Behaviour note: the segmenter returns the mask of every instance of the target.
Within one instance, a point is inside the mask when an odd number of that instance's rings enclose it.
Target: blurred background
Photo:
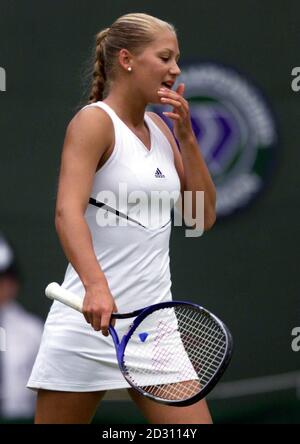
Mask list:
[[[220,423],[300,423],[300,342],[292,332],[300,325],[299,274],[300,254],[299,205],[300,187],[299,183],[300,93],[292,89],[292,68],[299,66],[300,3],[296,1],[216,0],[114,1],[42,0],[0,0],[0,150],[0,232],[13,243],[23,280],[15,296],[20,306],[38,322],[44,320],[51,304],[43,294],[47,282],[63,280],[66,262],[54,228],[54,210],[60,157],[66,126],[76,112],[84,93],[84,74],[93,49],[95,34],[112,23],[118,16],[131,12],[144,12],[173,23],[177,30],[181,55],[182,80],[186,83],[186,97],[190,102],[194,129],[218,189],[218,220],[212,230],[198,238],[186,238],[183,227],[173,227],[170,254],[174,299],[193,300],[208,308],[225,321],[232,332],[235,344],[234,356],[227,372],[208,398],[214,421]],[[144,419],[123,392],[112,392],[95,416],[96,423],[143,423]],[[3,404],[16,385],[13,380],[5,379],[3,370],[0,379],[2,410],[2,422],[32,422],[33,411],[4,410]],[[19,344],[29,345],[26,327],[24,335],[19,337]],[[0,352],[2,371],[5,352]]]

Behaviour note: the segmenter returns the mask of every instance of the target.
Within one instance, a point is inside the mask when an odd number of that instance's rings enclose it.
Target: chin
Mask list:
[[[157,105],[161,105],[160,97],[158,97],[152,96],[154,97],[149,97],[148,102],[149,103]]]

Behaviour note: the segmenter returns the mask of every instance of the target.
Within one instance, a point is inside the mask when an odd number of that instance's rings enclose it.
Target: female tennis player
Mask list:
[[[179,84],[176,91],[172,87],[180,72],[178,65],[179,52],[176,31],[172,25],[149,15],[138,13],[124,15],[96,36],[96,52],[92,86],[89,103],[76,114],[67,127],[62,156],[56,211],[56,229],[69,263],[62,286],[83,298],[83,315],[57,301],[53,303],[47,318],[39,351],[27,386],[38,391],[35,423],[89,423],[106,390],[127,388],[132,398],[150,423],[168,424],[211,423],[211,418],[205,399],[187,407],[176,407],[159,404],[144,397],[131,389],[119,370],[113,342],[107,332],[112,312],[129,312],[148,305],[172,300],[169,260],[169,241],[171,228],[170,211],[160,211],[160,226],[144,217],[148,201],[138,203],[129,198],[131,192],[143,191],[148,198],[153,190],[181,193],[185,190],[204,191],[204,229],[208,230],[215,222],[215,189],[192,129],[188,103],[184,98],[184,84]],[[134,222],[123,219],[123,223],[117,223],[122,217],[98,207],[99,193],[105,190],[118,198],[115,209],[128,215]],[[144,111],[149,103],[171,105],[172,109],[165,115],[173,121],[174,133],[180,145],[180,152],[170,129],[156,113]],[[117,320],[117,327],[127,329],[129,320]],[[120,195],[120,184],[127,189],[125,197]]]

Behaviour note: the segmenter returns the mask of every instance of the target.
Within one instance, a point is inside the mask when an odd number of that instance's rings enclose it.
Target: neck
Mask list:
[[[105,103],[112,107],[112,108],[124,122],[124,123],[130,127],[136,128],[140,128],[144,126],[144,119],[145,109],[148,104],[139,97],[137,97],[137,93],[131,90],[127,84],[127,89],[119,85],[115,85],[110,91],[107,97],[102,101]]]

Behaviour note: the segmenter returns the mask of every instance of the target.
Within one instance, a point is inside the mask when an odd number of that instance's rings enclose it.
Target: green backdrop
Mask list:
[[[296,1],[247,0],[222,2],[218,0],[195,1],[185,0],[146,1],[44,0],[2,0],[0,7],[0,66],[5,68],[7,77],[6,92],[0,92],[0,122],[1,140],[0,175],[1,229],[15,243],[24,275],[24,285],[20,300],[30,311],[45,317],[50,304],[43,295],[44,285],[53,280],[62,281],[66,263],[54,229],[54,210],[60,155],[66,127],[82,97],[82,74],[91,50],[95,33],[107,26],[119,16],[128,12],[146,12],[172,22],[178,31],[182,61],[202,59],[216,61],[236,67],[251,77],[262,90],[270,101],[279,123],[280,138],[277,165],[267,189],[252,206],[239,215],[217,222],[211,231],[196,239],[184,237],[182,229],[174,228],[171,240],[171,258],[173,293],[176,298],[194,299],[218,314],[231,328],[235,341],[235,355],[222,383],[299,371],[300,354],[291,350],[291,329],[300,324],[299,279],[299,198],[300,192],[299,177],[300,95],[291,90],[291,69],[299,64],[300,3]],[[288,377],[287,389],[257,394],[254,388],[253,395],[236,397],[229,394],[211,403],[220,421],[230,417],[231,421],[246,420],[256,410],[258,421],[264,421],[264,414],[273,407],[275,415],[292,405],[299,406],[293,382]],[[297,421],[292,414],[286,416],[286,421]]]

